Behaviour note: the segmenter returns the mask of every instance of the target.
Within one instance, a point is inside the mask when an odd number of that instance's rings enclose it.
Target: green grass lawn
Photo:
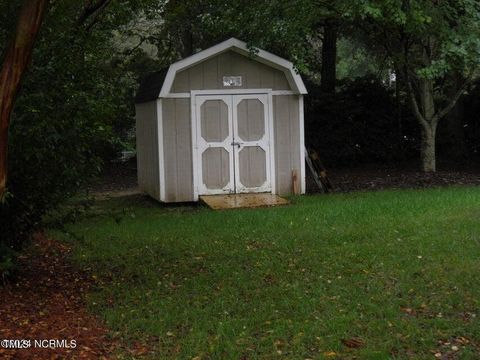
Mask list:
[[[88,299],[91,309],[105,319],[109,327],[127,340],[143,340],[149,338],[157,359],[281,359],[428,359],[439,353],[449,358],[480,359],[480,188],[447,188],[442,189],[343,194],[323,196],[306,196],[292,199],[293,204],[285,207],[222,211],[213,211],[203,207],[163,206],[146,198],[134,197],[101,202],[76,224],[67,226],[66,233],[51,230],[54,235],[74,244],[73,260],[79,267],[90,269],[101,285]],[[351,349],[341,341],[359,337],[364,345]]]

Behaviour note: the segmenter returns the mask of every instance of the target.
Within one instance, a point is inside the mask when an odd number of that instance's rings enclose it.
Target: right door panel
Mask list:
[[[271,192],[270,160],[268,117],[268,99],[267,95],[235,95],[233,98],[233,117],[235,145],[234,153],[235,171],[235,189],[237,193],[248,192]]]

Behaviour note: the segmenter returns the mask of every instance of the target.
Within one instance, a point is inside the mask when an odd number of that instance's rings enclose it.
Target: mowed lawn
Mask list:
[[[88,269],[99,282],[98,290],[88,298],[91,310],[105,319],[108,326],[128,341],[148,340],[156,359],[379,359],[480,358],[480,188],[457,188],[343,194],[292,198],[292,205],[284,207],[222,211],[213,211],[201,206],[164,206],[141,196],[100,202],[76,224],[67,226],[66,233],[52,231],[53,236],[67,240],[74,247],[73,260],[80,268]]]

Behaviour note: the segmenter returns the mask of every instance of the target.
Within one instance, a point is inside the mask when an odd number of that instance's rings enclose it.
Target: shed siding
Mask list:
[[[287,95],[285,96],[273,96],[274,130],[275,152],[276,190],[278,194],[283,195],[292,193],[292,171],[297,170],[299,175],[301,168],[300,136],[299,101],[298,95]]]
[[[191,90],[234,89],[231,87],[223,87],[223,76],[242,76],[242,86],[233,88],[270,88],[274,90],[291,90],[287,79],[283,71],[273,68],[233,51],[227,51],[190,68],[179,72],[176,76],[171,89],[171,93],[179,93],[190,92]]]
[[[155,100],[150,102],[136,104],[136,127],[137,131],[136,136],[137,162],[138,183],[141,190],[144,191],[154,198],[160,201],[159,157],[157,119],[157,105]]]
[[[194,200],[193,185],[191,123],[190,99],[172,98],[165,98],[162,103],[163,121],[163,136],[164,150],[165,172],[165,202],[185,202]]]
[[[165,202],[179,202],[194,201],[193,182],[193,171],[190,108],[190,99],[169,98],[163,100],[163,125],[165,168]],[[299,100],[297,95],[279,95],[273,97],[273,112],[275,152],[276,192],[281,195],[291,194],[292,190],[292,171],[296,169],[300,175],[301,163],[300,140]]]

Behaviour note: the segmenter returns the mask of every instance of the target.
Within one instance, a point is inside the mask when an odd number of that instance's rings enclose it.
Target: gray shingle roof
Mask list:
[[[140,81],[140,85],[135,98],[135,103],[142,103],[156,100],[158,97],[162,87],[164,81],[168,71],[168,67],[161,70],[147,75],[143,77]]]

